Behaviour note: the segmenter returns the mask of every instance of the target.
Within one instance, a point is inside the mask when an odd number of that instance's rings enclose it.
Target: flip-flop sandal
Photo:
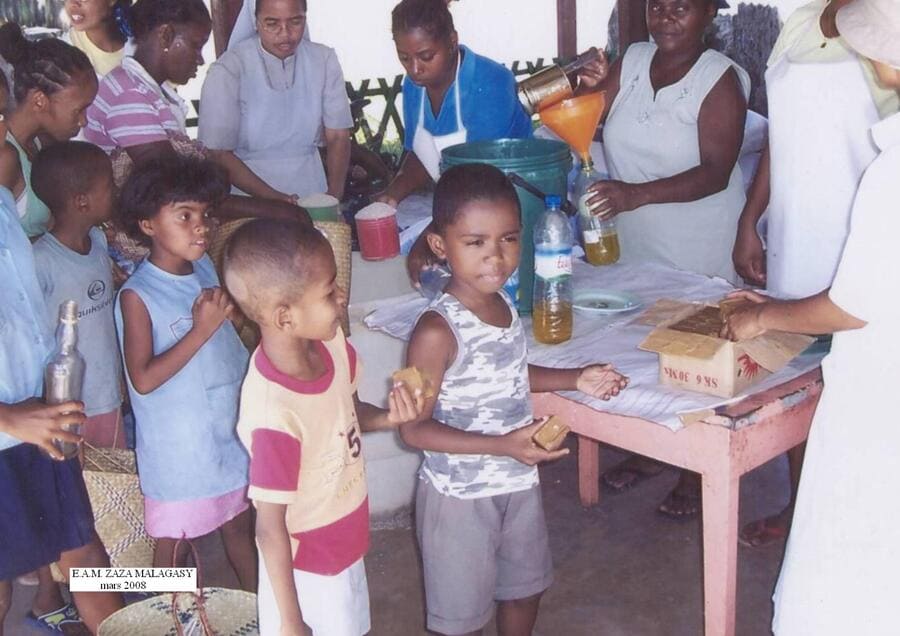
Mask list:
[[[33,611],[29,611],[26,616],[26,620],[33,626],[43,630],[49,633],[62,633],[64,625],[69,625],[82,624],[76,609],[70,602],[58,609],[39,616],[35,615]]]
[[[778,543],[786,538],[788,531],[786,527],[770,524],[767,519],[763,519],[752,522],[744,527],[740,532],[738,538],[739,543],[744,546],[753,548],[766,546]]]
[[[656,472],[648,472],[623,466],[617,466],[602,474],[601,480],[605,489],[614,494],[623,493],[633,488],[643,482],[657,476],[662,473],[662,468]],[[629,479],[625,476],[631,476]]]
[[[699,493],[683,493],[673,490],[663,501],[657,509],[659,513],[671,519],[682,521],[693,519],[700,513],[702,501]],[[684,512],[675,512],[679,510]]]

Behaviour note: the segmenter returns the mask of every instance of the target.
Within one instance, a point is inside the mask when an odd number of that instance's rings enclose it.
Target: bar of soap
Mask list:
[[[542,448],[547,451],[553,451],[558,449],[563,443],[571,429],[556,416],[551,416],[537,431],[532,438],[533,442]]]
[[[417,368],[413,366],[402,369],[392,374],[392,380],[396,383],[403,383],[414,394],[417,389],[421,391],[422,396],[427,399],[433,397],[435,394],[434,386],[430,379]]]

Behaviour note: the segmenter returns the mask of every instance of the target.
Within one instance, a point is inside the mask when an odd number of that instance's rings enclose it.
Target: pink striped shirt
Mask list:
[[[185,134],[182,122],[176,115],[173,109],[183,109],[183,102],[175,94],[168,99],[134,58],[126,57],[122,64],[106,75],[101,81],[96,99],[87,111],[88,124],[84,130],[85,139],[99,146],[107,153],[134,146],[166,140],[171,137]]]

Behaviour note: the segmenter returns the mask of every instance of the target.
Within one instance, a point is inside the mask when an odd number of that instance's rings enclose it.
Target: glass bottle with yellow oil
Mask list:
[[[592,184],[605,178],[594,167],[593,161],[588,157],[583,160],[582,166],[576,179],[574,189],[578,207],[579,224],[582,236],[586,260],[591,264],[597,266],[614,264],[620,259],[620,249],[615,217],[603,221],[591,212],[587,203],[593,194],[588,189]]]

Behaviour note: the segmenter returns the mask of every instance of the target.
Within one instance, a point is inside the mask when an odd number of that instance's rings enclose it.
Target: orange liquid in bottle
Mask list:
[[[620,248],[617,233],[610,233],[600,236],[598,241],[589,243],[586,235],[584,246],[587,261],[591,264],[597,266],[610,265],[616,263],[620,257]]]
[[[533,306],[532,320],[533,332],[536,341],[546,344],[556,344],[567,341],[571,338],[573,326],[573,316],[571,304],[566,303],[554,304],[544,302]]]

